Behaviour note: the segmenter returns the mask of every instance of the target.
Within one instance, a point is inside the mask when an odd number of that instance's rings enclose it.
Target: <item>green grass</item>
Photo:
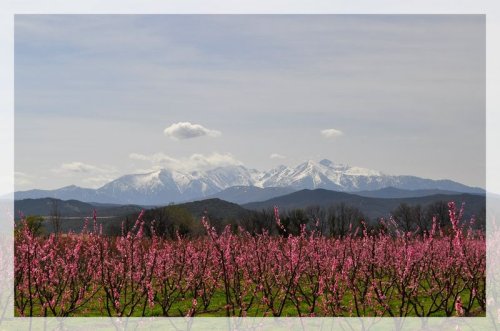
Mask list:
[[[207,309],[203,309],[201,299],[198,299],[198,308],[194,316],[203,317],[226,317],[227,312],[225,308],[226,302],[224,291],[216,291],[213,296]],[[73,313],[69,316],[84,317],[96,317],[109,316],[103,304],[98,301],[99,296],[104,300],[106,295],[102,289],[99,293],[83,307]],[[177,317],[184,316],[191,307],[192,299],[192,295],[186,295],[186,297],[182,298],[173,304],[169,312],[169,317]],[[247,317],[262,317],[266,312],[266,316],[272,316],[271,311],[266,306],[261,303],[260,296],[254,300],[252,307],[247,312]],[[299,316],[296,306],[287,298],[281,317],[294,317]],[[145,311],[145,316],[163,316],[161,308],[157,303],[153,308],[147,307]],[[480,309],[479,304],[475,302],[471,311],[471,316],[485,316],[485,312]],[[397,316],[399,309],[400,300],[392,300],[389,304]],[[346,293],[342,304],[347,307],[353,299],[351,293]],[[137,317],[142,316],[142,312],[143,300],[135,310],[132,316]],[[42,316],[41,306],[39,303],[34,306],[34,316]],[[308,316],[308,308],[304,301],[301,305],[301,312],[303,316]],[[365,317],[376,316],[373,309],[368,308],[363,316]],[[445,310],[439,310],[431,317],[446,317]],[[468,304],[468,292],[463,292],[462,296],[464,307]],[[431,302],[430,298],[421,297],[427,309]],[[315,312],[316,316],[323,316],[318,303]],[[415,312],[412,310],[408,316],[416,316]],[[343,317],[351,317],[346,311]],[[236,316],[239,316],[239,310],[235,309]],[[251,297],[247,297],[245,301],[247,302]],[[49,311],[48,316],[54,316]],[[20,316],[16,309],[16,316]],[[357,316],[354,309],[353,316]],[[387,314],[383,315],[388,317],[391,315]]]

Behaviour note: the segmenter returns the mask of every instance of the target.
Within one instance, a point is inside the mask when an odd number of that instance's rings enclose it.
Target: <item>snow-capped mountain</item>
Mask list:
[[[468,193],[484,193],[483,189],[471,187],[449,180],[438,180],[426,179],[413,176],[393,176],[385,174],[375,170],[333,163],[332,161],[324,159],[319,162],[309,161],[303,163],[294,168],[291,168],[282,166],[272,170],[263,176],[256,186],[267,187],[273,186],[278,187],[292,187],[296,189],[310,189],[321,188],[340,191],[350,192],[375,190],[387,187],[391,187],[408,190],[427,189],[436,189],[454,191]]]
[[[308,161],[301,164],[294,168],[281,166],[272,170],[264,175],[257,184],[257,186],[266,187],[291,187],[299,189],[308,188],[322,188],[343,191],[351,191],[357,187],[356,180],[360,177],[376,177],[382,174],[371,170],[347,166],[339,164],[335,164],[328,160],[323,160],[318,163],[312,161]]]
[[[410,176],[392,176],[373,170],[334,163],[326,159],[319,162],[307,161],[295,167],[280,166],[268,171],[260,171],[242,166],[227,166],[204,171],[185,172],[163,169],[144,174],[136,174],[126,175],[116,179],[95,190],[89,189],[84,189],[73,186],[51,191],[34,190],[15,193],[15,199],[50,197],[54,197],[62,199],[74,199],[91,202],[126,203],[157,205],[199,199],[213,195],[231,187],[238,187],[251,186],[259,188],[266,188],[275,187],[293,190],[322,188],[331,190],[351,192],[375,190],[387,187],[412,190],[421,189],[436,189],[470,193],[485,193],[482,189],[469,187],[450,180],[433,180]]]

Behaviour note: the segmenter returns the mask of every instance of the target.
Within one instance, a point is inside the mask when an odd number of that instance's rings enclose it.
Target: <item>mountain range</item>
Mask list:
[[[31,198],[44,198],[48,197],[66,200],[73,199],[86,202],[150,205],[163,205],[209,198],[218,198],[237,203],[244,203],[266,200],[304,189],[323,189],[347,192],[366,192],[390,187],[394,190],[432,190],[478,194],[484,194],[484,189],[471,187],[449,180],[435,180],[409,176],[392,176],[373,170],[340,164],[324,159],[319,162],[309,161],[302,163],[295,167],[280,166],[268,171],[261,171],[240,166],[227,166],[204,171],[183,171],[163,169],[142,174],[133,174],[122,176],[96,189],[84,188],[73,185],[54,190],[32,190],[15,192],[14,196],[16,200]],[[398,194],[393,191],[392,195]]]

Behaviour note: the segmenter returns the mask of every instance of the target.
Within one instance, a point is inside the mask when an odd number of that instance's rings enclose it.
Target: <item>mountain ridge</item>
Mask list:
[[[334,163],[326,158],[318,162],[309,160],[294,167],[279,166],[267,171],[261,171],[247,168],[241,165],[220,167],[204,171],[185,171],[161,169],[141,174],[130,174],[122,176],[96,189],[83,188],[72,185],[54,190],[40,190],[18,191],[13,195],[15,199],[37,198],[50,197],[66,200],[71,199],[87,202],[158,205],[190,201],[216,196],[223,191],[233,187],[254,187],[263,189],[274,188],[295,191],[303,189],[315,189],[320,188],[344,192],[371,191],[389,187],[407,190],[435,190],[454,191],[466,193],[484,193],[483,189],[469,186],[446,179],[438,180],[427,179],[414,176],[393,176],[374,170]],[[266,194],[271,191],[267,189]]]
[[[451,201],[455,201],[459,207],[461,203],[465,203],[464,218],[469,218],[473,215],[477,215],[486,210],[486,197],[483,195],[464,193],[458,193],[454,195],[438,194],[424,196],[400,198],[380,198],[360,196],[352,192],[340,192],[321,189],[305,189],[282,196],[259,202],[255,202],[241,205],[243,208],[256,211],[273,208],[275,205],[282,211],[296,209],[303,209],[312,206],[328,207],[340,203],[344,203],[350,206],[358,208],[361,211],[368,217],[372,219],[380,217],[388,217],[390,212],[396,208],[402,203],[425,206],[438,201],[443,201],[447,203]]]

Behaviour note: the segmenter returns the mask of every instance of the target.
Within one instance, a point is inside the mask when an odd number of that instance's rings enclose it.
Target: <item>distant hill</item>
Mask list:
[[[442,194],[443,195],[458,195],[462,193],[462,192],[446,190],[434,189],[421,189],[415,190],[401,189],[393,187],[387,187],[381,189],[368,191],[364,191],[350,192],[350,193],[361,196],[365,197],[380,198],[404,198],[419,197]],[[486,193],[476,193],[483,196]]]
[[[271,208],[276,205],[282,210],[287,210],[299,208],[305,208],[309,206],[317,206],[328,207],[335,204],[343,202],[359,209],[370,219],[375,219],[379,217],[386,217],[390,216],[390,212],[402,203],[406,203],[410,205],[415,205],[419,204],[425,206],[437,201],[454,201],[459,205],[465,201],[465,217],[469,217],[473,215],[479,215],[484,212],[485,206],[485,198],[483,195],[469,194],[457,194],[453,195],[439,194],[420,197],[402,198],[377,198],[365,197],[349,193],[332,191],[323,189],[309,190],[306,189],[283,196],[274,198],[266,201],[244,204],[243,207],[252,210],[259,210]]]
[[[16,200],[29,199],[52,198],[63,200],[75,200],[87,202],[92,201],[98,201],[99,198],[94,189],[86,188],[79,187],[74,185],[70,185],[58,189],[50,190],[35,189],[31,190],[23,191],[19,191],[15,192],[14,197]]]
[[[73,217],[92,217],[94,208],[95,209],[99,217],[123,216],[140,211],[142,207],[134,205],[104,205],[87,203],[76,200],[63,200],[51,198],[42,198],[38,199],[32,199],[14,200],[15,218],[19,220],[19,212],[21,212],[25,215],[31,215],[50,216],[54,204],[56,204],[62,218]]]
[[[252,202],[263,201],[276,197],[288,194],[297,190],[287,187],[272,187],[262,188],[254,186],[234,186],[229,188],[228,188],[221,191],[206,198],[216,198],[230,202],[239,204],[243,204]]]
[[[89,219],[89,230],[93,225],[92,216],[95,208],[98,220],[97,221],[98,226],[102,224],[105,231],[112,224],[119,228],[121,222],[129,215],[138,214],[144,207],[133,205],[92,204],[75,200],[63,200],[51,198],[41,198],[39,199],[32,199],[14,200],[15,219],[17,223],[20,219],[20,212],[26,216],[33,215],[43,216],[45,219],[43,226],[45,233],[49,233],[53,232],[53,226],[49,219],[54,203],[56,204],[61,217],[60,222],[60,230],[65,233],[70,231],[78,233],[83,229],[86,219]]]
[[[220,199],[215,198],[213,199],[208,199],[204,200],[185,203],[176,205],[187,210],[196,218],[199,219],[204,215],[205,211],[207,212],[210,219],[213,220],[229,219],[236,220],[241,219],[251,214],[253,212],[246,209],[237,204],[225,201]]]

